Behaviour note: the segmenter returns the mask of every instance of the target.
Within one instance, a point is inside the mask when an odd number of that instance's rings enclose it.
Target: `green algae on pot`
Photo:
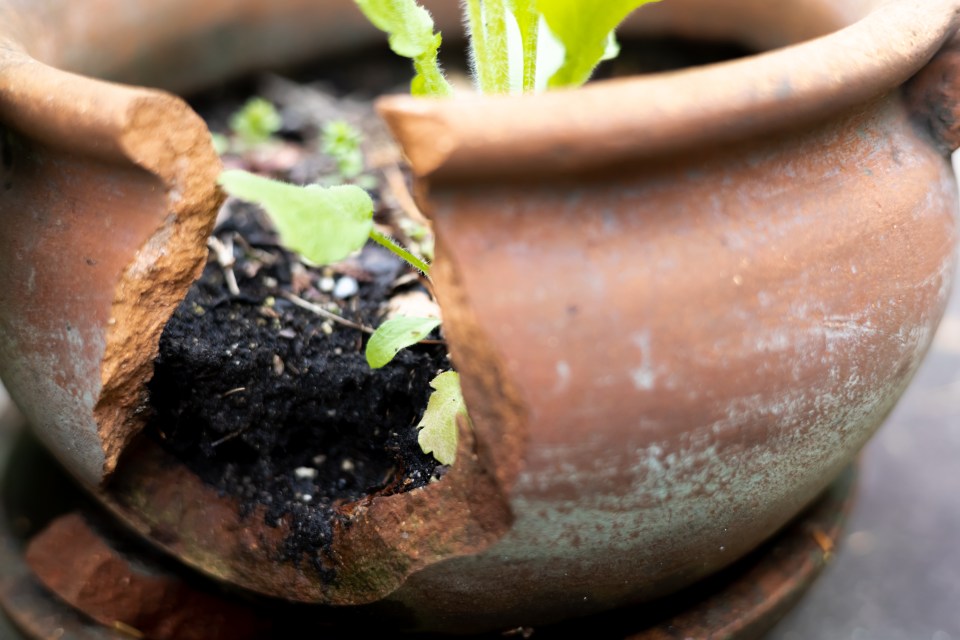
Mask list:
[[[902,87],[947,43],[959,24],[960,1],[796,0],[776,6],[749,0],[671,0],[643,9],[645,30],[736,39],[761,48],[787,47],[722,64],[533,97],[460,97],[444,103],[392,97],[380,105],[412,162],[423,207],[433,220],[438,239],[435,278],[453,355],[473,421],[450,475],[423,490],[354,505],[353,525],[337,533],[341,583],[325,584],[306,571],[276,563],[244,528],[235,506],[183,469],[141,449],[130,451],[105,495],[134,525],[183,559],[233,583],[287,598],[326,603],[378,602],[416,628],[463,631],[542,623],[663,595],[726,566],[775,532],[828,484],[869,438],[914,373],[943,310],[954,263],[956,189],[946,155],[953,129],[956,77],[949,51],[904,91]],[[9,223],[0,232],[0,374],[47,444],[92,488],[137,426],[137,405],[160,327],[204,254],[203,232],[214,216],[216,163],[202,128],[173,98],[65,76],[32,62],[13,47],[0,71],[0,115],[14,149],[10,195],[1,202]],[[119,405],[107,394],[117,362],[136,372]],[[117,299],[157,312],[147,322],[114,313]],[[103,274],[88,294],[93,310],[79,304],[85,269]],[[176,267],[156,263],[144,250],[187,257]],[[128,335],[150,342],[140,352],[106,337]],[[190,234],[166,233],[184,220],[192,221]],[[49,104],[49,86],[69,88]],[[53,246],[56,260],[38,251]]]

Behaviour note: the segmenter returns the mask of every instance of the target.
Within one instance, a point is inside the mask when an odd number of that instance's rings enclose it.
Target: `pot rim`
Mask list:
[[[734,140],[811,122],[893,91],[920,69],[943,47],[960,25],[960,0],[866,0],[864,7],[847,27],[811,40],[740,59],[659,74],[593,82],[581,88],[523,96],[458,95],[452,98],[434,99],[401,95],[379,99],[377,108],[403,146],[416,176],[447,179],[512,176],[581,170],[659,154]]]

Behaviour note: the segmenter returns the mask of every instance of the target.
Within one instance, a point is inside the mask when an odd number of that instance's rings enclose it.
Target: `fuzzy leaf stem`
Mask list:
[[[487,62],[488,50],[485,35],[482,0],[466,0],[466,12],[468,36],[472,69],[474,77],[481,92],[485,93],[493,86],[492,71],[492,65]]]
[[[513,0],[513,13],[520,31],[523,55],[523,93],[532,93],[536,88],[536,83],[538,48],[539,24],[540,17],[536,7],[536,0]]]
[[[486,36],[486,41],[489,52],[489,63],[493,65],[493,86],[489,93],[500,94],[509,93],[510,88],[509,53],[506,19],[506,0],[484,0],[484,5]]]
[[[430,268],[429,262],[407,250],[389,236],[380,232],[375,229],[371,229],[369,236],[372,241],[387,249],[406,262],[423,273],[429,280]]]
[[[482,93],[487,94],[508,93],[510,87],[505,0],[467,0],[467,16],[475,78]]]

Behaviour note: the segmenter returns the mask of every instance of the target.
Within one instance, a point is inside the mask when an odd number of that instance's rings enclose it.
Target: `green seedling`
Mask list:
[[[438,318],[424,318],[399,316],[388,320],[381,324],[368,342],[365,353],[367,362],[372,369],[381,368],[390,362],[397,354],[401,350],[418,343],[424,339],[442,323]]]
[[[323,152],[333,158],[336,163],[339,175],[346,180],[352,180],[360,176],[364,168],[364,160],[361,148],[361,135],[359,131],[344,120],[336,120],[326,123],[321,132],[321,148]]]
[[[221,156],[230,151],[230,143],[228,138],[224,135],[220,133],[211,133],[211,140],[217,154]]]
[[[352,185],[335,186],[326,188],[315,185],[302,187],[266,178],[241,170],[227,170],[220,175],[219,183],[229,195],[260,205],[270,215],[285,246],[298,253],[312,264],[321,265],[339,261],[361,248],[373,232],[373,201],[363,189]]]
[[[251,99],[238,111],[230,119],[230,127],[244,145],[248,147],[255,147],[268,141],[282,127],[282,118],[272,103],[262,98],[256,97]]]
[[[298,186],[267,178],[241,170],[228,170],[221,173],[218,183],[231,196],[260,205],[270,216],[285,246],[298,253],[308,262],[314,265],[323,265],[339,261],[362,248],[368,239],[386,248],[424,273],[429,274],[429,264],[423,259],[407,251],[388,236],[376,230],[373,224],[373,201],[362,188],[352,185],[322,187],[315,185]]]

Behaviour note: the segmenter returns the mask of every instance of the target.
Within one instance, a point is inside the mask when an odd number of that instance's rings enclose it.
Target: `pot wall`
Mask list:
[[[438,292],[455,289],[459,304],[445,321],[469,407],[482,407],[473,420],[496,461],[512,457],[483,406],[502,406],[498,391],[507,386],[516,394],[522,456],[510,500],[516,520],[509,533],[485,553],[436,565],[411,577],[394,598],[411,601],[429,619],[454,609],[464,630],[523,612],[526,620],[555,619],[663,595],[737,559],[791,519],[835,478],[887,415],[916,369],[945,307],[955,262],[957,200],[952,171],[945,159],[913,127],[897,95],[812,128],[781,133],[718,149],[623,165],[560,180],[431,182],[428,205],[438,236]],[[492,367],[504,375],[494,389],[477,382]]]

